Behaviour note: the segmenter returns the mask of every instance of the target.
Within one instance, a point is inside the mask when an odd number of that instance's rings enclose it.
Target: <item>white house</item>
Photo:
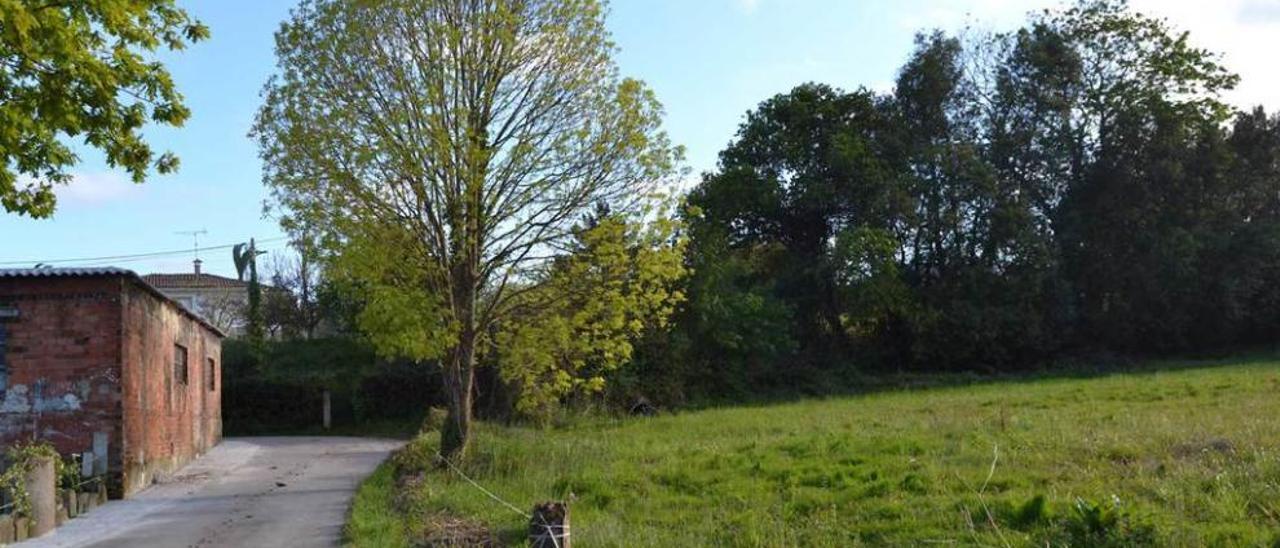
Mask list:
[[[201,272],[202,260],[195,259],[193,273],[156,273],[143,276],[145,281],[171,299],[177,302],[189,310],[199,315],[232,337],[243,334],[248,297],[248,283],[240,280]]]

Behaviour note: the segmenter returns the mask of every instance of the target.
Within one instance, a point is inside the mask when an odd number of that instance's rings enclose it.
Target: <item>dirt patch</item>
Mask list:
[[[429,475],[427,469],[429,461],[425,456],[424,447],[411,444],[394,453],[390,459],[395,467],[395,492],[393,504],[397,511],[409,517],[411,542],[414,546],[427,548],[464,547],[494,548],[506,545],[486,526],[475,520],[463,518],[444,512],[422,511],[424,499],[430,498]]]
[[[492,548],[503,546],[490,530],[482,524],[469,520],[446,514],[440,513],[426,517],[424,530],[414,542],[415,546],[427,548],[463,547]]]

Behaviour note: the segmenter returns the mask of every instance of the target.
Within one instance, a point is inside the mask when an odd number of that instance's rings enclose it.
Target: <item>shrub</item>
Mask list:
[[[0,476],[0,487],[13,502],[14,514],[29,516],[31,511],[29,495],[25,487],[25,480],[32,463],[35,459],[46,458],[52,458],[56,467],[60,466],[60,457],[52,445],[43,441],[16,444],[9,448],[5,455],[8,465]]]
[[[228,339],[223,346],[224,379],[223,394],[224,428],[228,435],[248,435],[313,431],[321,427],[324,390],[330,391],[332,424],[336,427],[362,425],[381,420],[410,424],[419,420],[427,408],[442,401],[438,368],[433,364],[380,361],[368,345],[358,340],[342,338],[268,342],[263,345],[263,364],[255,368],[250,347],[246,341]]]

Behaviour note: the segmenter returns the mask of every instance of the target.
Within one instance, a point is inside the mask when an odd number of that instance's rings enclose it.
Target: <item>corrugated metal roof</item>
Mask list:
[[[48,268],[24,268],[20,269],[0,268],[0,277],[71,277],[94,276],[111,276],[115,275],[130,276],[137,276],[132,270],[115,267],[50,267]]]
[[[226,333],[201,316],[188,309],[180,303],[172,299],[131,270],[117,267],[49,267],[45,268],[10,269],[0,268],[0,278],[39,278],[116,276],[128,278],[153,295],[176,306],[178,310],[212,331],[222,337],[226,337]]]

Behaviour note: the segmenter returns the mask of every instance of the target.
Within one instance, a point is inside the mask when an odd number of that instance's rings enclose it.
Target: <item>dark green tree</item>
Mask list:
[[[888,106],[868,91],[844,92],[827,86],[807,84],[770,99],[748,114],[734,141],[722,152],[717,170],[707,174],[689,196],[692,272],[687,331],[709,363],[727,362],[753,380],[747,383],[771,384],[811,369],[828,369],[842,362],[850,349],[850,332],[866,328],[869,315],[857,310],[852,316],[844,304],[851,292],[888,291],[897,269],[877,270],[877,283],[868,283],[847,270],[864,266],[850,263],[854,256],[835,257],[833,242],[840,241],[845,247],[876,241],[875,249],[862,249],[880,259],[884,241],[897,253],[903,218],[911,211],[909,189],[904,185],[901,148]],[[865,303],[877,299],[863,295]]]
[[[997,370],[1026,366],[1072,353],[1173,353],[1274,340],[1279,330],[1277,281],[1280,133],[1275,119],[1260,111],[1235,115],[1219,96],[1238,81],[1211,52],[1195,47],[1187,34],[1111,0],[1089,0],[1032,16],[1024,28],[1009,33],[952,38],[938,32],[921,34],[889,97],[843,92],[812,83],[766,101],[752,111],[714,170],[690,193],[690,299],[681,321],[686,350],[692,363],[730,362],[734,367],[694,367],[692,373],[724,371],[732,380],[751,379],[752,361],[765,358],[769,381],[788,379],[805,363]],[[740,343],[750,356],[734,354]]]

